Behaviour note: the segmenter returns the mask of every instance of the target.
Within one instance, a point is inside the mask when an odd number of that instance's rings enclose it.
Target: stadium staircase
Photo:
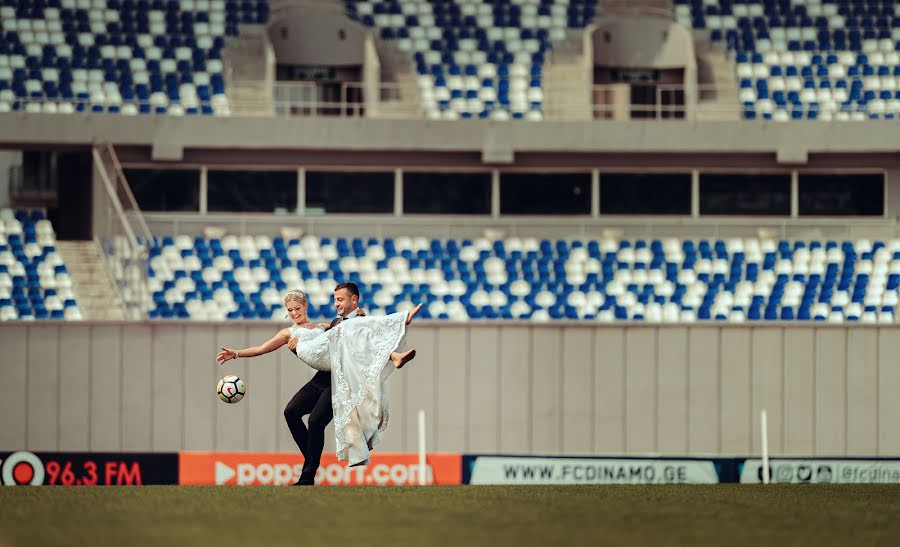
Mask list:
[[[102,253],[97,243],[93,241],[57,241],[57,251],[66,264],[72,281],[73,290],[84,320],[121,320],[125,318],[122,302],[107,271]]]
[[[551,55],[551,61],[546,64],[544,70],[545,79],[544,86],[544,108],[555,120],[591,120],[591,107],[592,103],[591,90],[593,83],[593,62],[589,34],[582,31],[574,31],[568,30],[565,39],[555,42]]]
[[[274,51],[264,25],[246,25],[241,28],[241,35],[229,39],[223,52],[223,60],[227,93],[230,101],[232,114],[241,115],[262,115],[269,116],[273,114]]]
[[[392,87],[390,96],[380,98],[392,100],[378,100],[378,112],[369,112],[372,116],[393,118],[404,117],[421,117],[421,112],[416,75],[413,71],[408,53],[400,51],[394,42],[380,40],[375,40],[380,72],[379,83]]]
[[[695,119],[699,121],[739,121],[741,117],[740,109],[736,99],[738,95],[738,85],[736,79],[733,60],[730,54],[704,40],[695,40],[695,49],[697,56],[699,93]]]

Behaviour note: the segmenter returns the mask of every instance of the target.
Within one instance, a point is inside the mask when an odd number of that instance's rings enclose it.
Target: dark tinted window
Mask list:
[[[140,208],[146,211],[199,211],[199,193],[200,174],[199,170],[184,170],[124,169],[125,176]]]
[[[566,174],[543,173],[539,174],[525,173],[501,173],[500,178],[501,189],[500,194],[500,202],[501,214],[590,214],[591,202],[590,192],[591,184],[590,173]]]
[[[92,209],[92,178],[93,160],[90,150],[74,150],[57,153],[57,172],[66,183],[57,185],[57,204],[48,208],[48,218],[52,223],[58,240],[89,240],[93,238]]]
[[[700,214],[708,215],[790,215],[790,174],[733,175],[729,174],[700,174]]]
[[[306,210],[319,210],[330,213],[393,213],[394,191],[394,172],[307,172],[306,177]]]
[[[297,171],[260,171],[256,172],[244,171],[208,171],[208,196],[207,205],[209,211],[264,212],[273,212],[277,210],[294,211],[297,206]]]
[[[653,174],[600,174],[600,214],[650,214],[663,215],[667,214],[686,215],[691,213],[691,174]]]
[[[819,174],[799,174],[799,215],[853,215],[882,216],[884,211],[884,192],[883,175],[877,174],[833,175]]]
[[[470,214],[491,214],[491,173],[434,173],[404,172],[403,209],[405,213]]]

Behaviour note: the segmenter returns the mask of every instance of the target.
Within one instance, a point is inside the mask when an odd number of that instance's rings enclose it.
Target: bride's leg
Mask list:
[[[403,353],[393,352],[391,353],[390,358],[396,369],[400,369],[409,361],[413,359],[416,355],[416,351],[414,348]]]
[[[406,325],[409,325],[414,317],[418,314],[422,307],[422,304],[420,303],[413,308],[408,312],[406,321]]]

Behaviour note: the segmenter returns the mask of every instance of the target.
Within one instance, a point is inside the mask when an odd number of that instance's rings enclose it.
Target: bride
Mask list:
[[[400,312],[382,317],[359,317],[349,321],[343,321],[332,327],[327,323],[311,323],[307,316],[307,297],[301,290],[291,290],[285,295],[284,304],[293,325],[280,331],[272,338],[261,345],[242,349],[221,348],[215,360],[220,364],[242,357],[254,357],[269,353],[289,343],[291,348],[296,344],[296,355],[312,369],[332,372],[332,404],[334,417],[337,457],[351,466],[368,464],[370,450],[380,441],[379,436],[386,428],[388,421],[388,405],[386,381],[394,369],[399,369],[415,357],[415,349],[404,351],[406,328],[421,308],[421,303],[408,312]]]

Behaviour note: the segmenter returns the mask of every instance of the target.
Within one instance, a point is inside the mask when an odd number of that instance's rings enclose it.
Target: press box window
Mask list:
[[[757,215],[786,216],[790,214],[790,174],[754,174],[748,175],[726,174],[710,174],[700,174],[700,215]]]
[[[405,172],[403,176],[403,213],[460,214],[491,214],[491,173],[437,173]]]
[[[882,216],[884,212],[884,176],[880,174],[799,174],[799,214],[813,216],[817,215],[848,216]]]
[[[641,174],[613,173],[600,175],[600,214],[644,215],[689,215],[691,211],[691,174],[663,174],[647,173]]]
[[[523,215],[542,215],[565,214],[588,215],[591,210],[591,175],[587,173],[500,173],[500,214]]]
[[[311,212],[342,213],[392,213],[394,197],[394,172],[306,172],[306,211]]]
[[[208,171],[208,211],[251,212],[285,212],[297,210],[297,171]]]
[[[140,209],[144,211],[199,211],[200,170],[174,169],[165,170],[149,169],[124,169],[124,174]]]

